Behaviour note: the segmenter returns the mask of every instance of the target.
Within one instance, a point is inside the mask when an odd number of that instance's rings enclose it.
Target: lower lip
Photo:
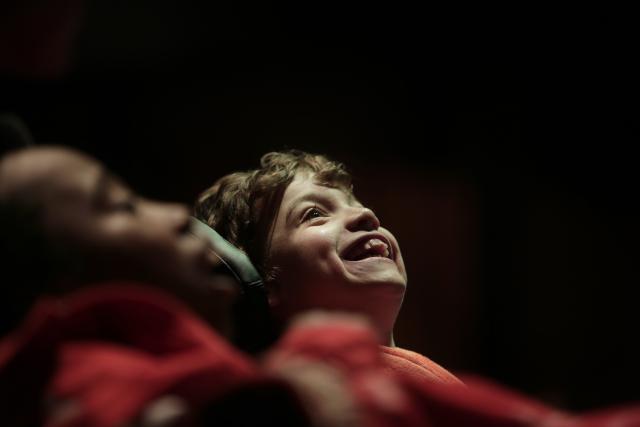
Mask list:
[[[370,257],[360,260],[342,260],[346,263],[352,264],[369,263],[374,263],[387,262],[391,263],[395,265],[394,261],[388,258],[382,257]]]

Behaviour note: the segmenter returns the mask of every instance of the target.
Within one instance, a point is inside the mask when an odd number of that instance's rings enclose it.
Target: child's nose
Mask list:
[[[346,228],[350,231],[370,231],[377,230],[380,226],[380,221],[372,210],[368,208],[362,207],[354,208],[353,213],[349,217],[347,221]]]

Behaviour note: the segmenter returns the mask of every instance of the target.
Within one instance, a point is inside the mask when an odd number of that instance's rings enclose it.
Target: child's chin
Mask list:
[[[385,277],[397,276],[402,279],[403,279],[398,267],[394,261],[388,258],[378,257],[371,257],[356,261],[343,260],[343,264],[346,270],[351,274],[358,276],[369,276],[374,277],[378,276]]]
[[[344,265],[352,281],[358,284],[372,286],[376,285],[403,290],[406,288],[407,281],[396,266],[393,264],[390,266],[386,266],[377,268],[369,266],[362,266]]]

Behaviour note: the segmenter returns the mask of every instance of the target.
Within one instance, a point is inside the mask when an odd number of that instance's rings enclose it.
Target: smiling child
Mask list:
[[[234,244],[247,253],[265,279],[272,319],[280,331],[298,314],[317,309],[361,315],[371,323],[377,335],[381,349],[390,369],[405,372],[436,382],[459,383],[458,379],[446,370],[422,355],[396,347],[393,338],[393,328],[402,303],[407,284],[407,276],[398,242],[390,231],[382,227],[379,219],[372,210],[362,205],[353,194],[351,178],[344,166],[321,155],[292,150],[268,153],[262,157],[260,169],[230,174],[220,179],[200,196],[195,207],[196,215]]]

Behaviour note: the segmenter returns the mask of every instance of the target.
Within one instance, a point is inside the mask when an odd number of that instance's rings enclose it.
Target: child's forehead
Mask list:
[[[286,203],[296,204],[301,201],[306,200],[311,200],[321,198],[329,198],[338,200],[351,206],[363,206],[350,189],[322,180],[315,174],[305,173],[303,174],[297,174],[295,178],[288,186],[283,202]]]

